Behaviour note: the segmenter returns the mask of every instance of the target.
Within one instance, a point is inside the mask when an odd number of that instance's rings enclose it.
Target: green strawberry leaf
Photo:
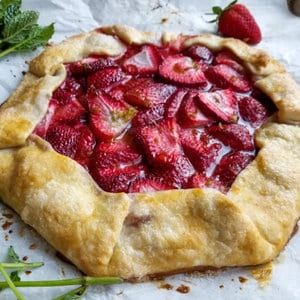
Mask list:
[[[213,6],[215,7],[212,7],[213,14],[219,15],[218,16],[222,14],[223,11],[221,7],[217,6]]]

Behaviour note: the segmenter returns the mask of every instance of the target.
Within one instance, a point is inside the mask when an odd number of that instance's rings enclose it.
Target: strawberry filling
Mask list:
[[[101,189],[110,192],[125,192],[129,193],[148,192],[171,189],[211,187],[226,193],[238,174],[254,159],[256,152],[253,135],[255,130],[263,124],[274,111],[274,107],[267,97],[254,88],[251,77],[238,59],[231,53],[224,51],[214,53],[204,46],[198,45],[182,50],[181,44],[183,39],[164,48],[153,45],[128,46],[124,55],[115,58],[94,55],[77,62],[66,64],[67,78],[53,93],[47,113],[33,132],[49,142],[54,150],[75,160],[88,170]]]

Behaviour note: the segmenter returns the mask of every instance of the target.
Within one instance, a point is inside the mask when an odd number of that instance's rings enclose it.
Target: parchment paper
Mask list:
[[[152,1],[132,0],[23,0],[25,8],[40,11],[40,22],[46,24],[55,21],[56,32],[53,41],[59,41],[73,34],[91,29],[100,25],[118,23],[133,25],[142,29],[158,31],[173,31],[189,33],[198,33],[208,31],[215,31],[214,25],[205,23],[202,17],[214,5],[220,5],[224,7],[229,1],[171,0],[156,0]],[[274,263],[272,280],[265,288],[261,288],[250,273],[250,269],[232,269],[211,276],[189,275],[180,275],[167,278],[162,282],[155,282],[136,284],[126,284],[110,287],[91,287],[84,299],[152,300],[171,299],[243,299],[248,300],[271,299],[275,300],[279,299],[294,300],[300,299],[300,234],[297,233],[280,256]],[[289,13],[284,0],[248,0],[243,2],[249,7],[260,25],[263,33],[263,41],[258,46],[265,49],[283,62],[300,83],[300,19]],[[5,259],[9,245],[13,245],[21,257],[28,256],[28,261],[45,261],[45,266],[30,273],[21,275],[24,280],[66,278],[80,275],[76,268],[64,262],[55,255],[55,251],[31,229],[20,221],[14,213],[12,220],[8,213],[12,213],[4,205],[0,204],[0,224],[4,229],[0,227],[0,261]],[[27,69],[26,62],[36,55],[41,49],[33,53],[21,55],[12,55],[0,60],[0,104],[15,88],[23,76],[21,72]],[[71,288],[63,287],[61,288],[33,288],[20,289],[27,299],[50,299],[65,292]],[[13,294],[8,289],[0,293],[0,300],[14,299]],[[189,287],[190,291],[184,295],[175,290],[182,284]],[[170,284],[171,290],[163,289],[159,287],[166,282]],[[247,282],[241,283],[239,277],[247,278]]]

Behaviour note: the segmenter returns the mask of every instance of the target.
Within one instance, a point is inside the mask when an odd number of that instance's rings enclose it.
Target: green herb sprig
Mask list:
[[[54,32],[54,23],[43,27],[37,24],[39,16],[38,12],[32,11],[21,11],[22,0],[0,0],[0,58],[13,52],[20,52],[33,50],[40,46],[44,46],[52,36]]]
[[[15,295],[17,300],[25,300],[24,296],[20,293],[17,287],[48,287],[67,286],[78,285],[81,286],[53,299],[54,300],[77,300],[81,299],[90,285],[109,285],[121,283],[124,281],[120,278],[116,277],[91,277],[85,276],[77,278],[64,279],[58,280],[29,281],[21,281],[19,274],[19,272],[29,269],[40,267],[44,265],[44,262],[39,262],[25,263],[20,260],[18,256],[11,245],[8,251],[8,258],[9,262],[0,263],[0,272],[3,276],[6,281],[0,282],[0,291],[5,288],[10,288]],[[16,270],[9,274],[5,269],[12,269]]]

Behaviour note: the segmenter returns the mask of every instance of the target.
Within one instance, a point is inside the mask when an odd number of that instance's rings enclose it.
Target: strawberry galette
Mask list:
[[[116,275],[125,278],[140,278],[160,273],[166,274],[209,267],[256,265],[272,260],[286,244],[300,215],[300,129],[297,125],[300,121],[300,90],[281,64],[262,51],[251,47],[240,41],[209,35],[194,36],[165,34],[160,37],[124,26],[115,26],[102,28],[70,38],[60,44],[49,47],[30,63],[30,70],[19,87],[0,109],[0,195],[4,202],[17,211],[25,222],[32,226],[51,244],[88,275]]]

